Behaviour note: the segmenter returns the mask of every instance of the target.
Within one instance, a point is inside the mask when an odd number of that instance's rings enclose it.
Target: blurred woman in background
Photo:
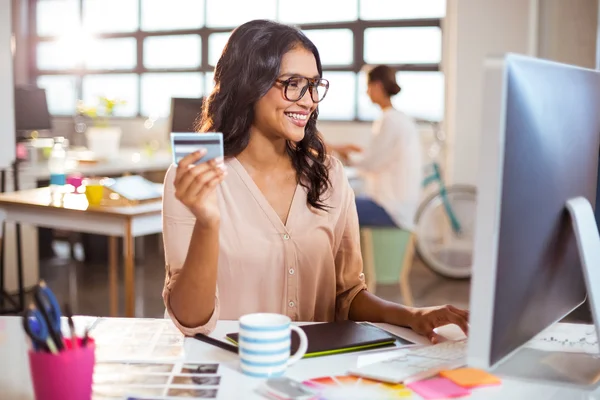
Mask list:
[[[402,90],[397,83],[394,70],[387,66],[381,65],[373,68],[367,73],[368,85],[367,93],[373,103],[382,109],[382,115],[374,122],[370,144],[365,151],[354,145],[330,146],[347,164],[357,168],[365,183],[365,194],[356,197],[356,203],[360,226],[398,227],[408,230],[413,230],[415,215],[420,201],[423,176],[422,165],[422,148],[418,129],[414,121],[405,114],[393,107],[391,98]]]

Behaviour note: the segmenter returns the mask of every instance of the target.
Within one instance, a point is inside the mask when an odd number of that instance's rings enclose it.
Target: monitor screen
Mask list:
[[[47,130],[51,129],[51,117],[48,109],[45,90],[34,86],[15,86],[15,123],[17,131]]]
[[[586,285],[573,224],[566,205],[570,199],[583,198],[594,207],[597,201],[598,166],[600,143],[600,115],[597,111],[600,106],[600,72],[518,55],[509,55],[486,60],[480,159],[474,256],[470,309],[471,323],[469,346],[470,366],[487,368],[498,365],[535,336],[579,307],[586,300]]]
[[[171,113],[170,117],[171,123],[171,127],[170,132],[196,132],[196,124],[200,116],[203,102],[203,98],[172,98],[171,103]]]

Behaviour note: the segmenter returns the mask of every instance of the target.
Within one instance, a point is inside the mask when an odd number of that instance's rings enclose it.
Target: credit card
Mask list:
[[[207,153],[199,160],[195,163],[196,165],[216,158],[223,157],[224,153],[223,146],[223,140],[222,133],[213,132],[203,133],[181,133],[175,132],[171,134],[171,144],[173,155],[173,162],[178,166],[179,161],[187,155],[203,148],[207,150]]]

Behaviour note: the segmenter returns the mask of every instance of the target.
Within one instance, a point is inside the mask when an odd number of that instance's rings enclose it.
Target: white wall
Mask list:
[[[0,3],[0,169],[7,168],[14,161],[15,155],[15,130],[14,107],[14,91],[13,68],[11,20],[12,15],[11,8],[11,1],[3,0]]]
[[[476,184],[481,116],[483,61],[486,56],[508,52],[528,53],[530,49],[529,37],[534,34],[530,29],[530,0],[449,0],[447,10],[446,33],[448,37],[447,53],[450,57],[445,60],[445,67],[449,83],[447,96],[446,125],[448,140],[447,178],[449,182]]]
[[[513,52],[594,68],[598,9],[598,0],[448,0],[447,15],[444,32],[446,36],[444,67],[447,81],[447,91],[445,123],[448,136],[447,177],[451,182],[476,184],[478,165],[479,138],[481,125],[483,61],[486,56]]]
[[[595,68],[596,39],[598,16],[598,0],[541,0],[539,7],[539,34],[538,53],[539,57],[551,59],[560,62],[578,65],[589,68]]]

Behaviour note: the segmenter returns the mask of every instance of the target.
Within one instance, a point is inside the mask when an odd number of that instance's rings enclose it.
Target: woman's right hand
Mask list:
[[[206,154],[206,149],[201,149],[182,158],[178,164],[174,183],[175,191],[175,197],[185,205],[194,215],[197,221],[202,227],[210,227],[219,222],[220,218],[220,214],[216,196],[216,186],[223,181],[227,173],[226,168],[222,159],[215,159],[197,165],[193,164]]]

